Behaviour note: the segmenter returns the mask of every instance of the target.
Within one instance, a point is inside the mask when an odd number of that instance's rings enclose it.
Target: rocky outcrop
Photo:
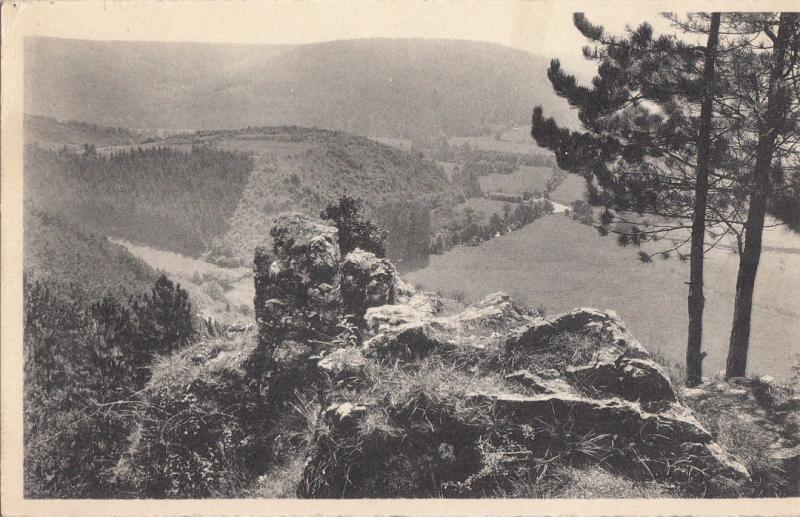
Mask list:
[[[736,483],[748,477],[747,470],[721,448],[678,398],[669,378],[613,312],[582,308],[547,319],[518,305],[503,293],[494,293],[472,304],[448,311],[438,295],[419,291],[399,280],[392,264],[360,249],[340,258],[334,229],[293,213],[275,220],[272,249],[256,251],[256,297],[260,347],[270,358],[264,383],[287,402],[299,390],[315,386],[321,408],[299,494],[312,497],[477,496],[520,482],[521,477],[542,478],[553,461],[568,465],[598,464],[623,476],[644,480],[658,479],[708,492],[708,482],[724,478]]]
[[[156,363],[127,455],[117,468],[119,479],[149,497],[204,496],[233,493],[243,480],[297,480],[297,495],[305,497],[486,497],[530,494],[518,488],[557,480],[567,469],[595,472],[639,486],[655,482],[672,495],[735,496],[750,477],[777,476],[783,484],[778,492],[758,495],[798,495],[800,409],[797,402],[768,380],[710,383],[681,393],[614,312],[583,308],[547,318],[516,303],[505,293],[495,293],[467,305],[416,289],[400,280],[390,263],[358,249],[342,258],[335,229],[296,213],[276,218],[271,246],[257,248],[255,261],[257,336],[244,329],[231,337],[196,344]],[[722,446],[735,444],[737,432],[758,433],[765,465],[752,473]],[[726,416],[714,422],[698,421],[691,408]]]
[[[272,240],[271,248],[257,247],[254,262],[255,310],[262,342],[271,341],[276,344],[277,340],[302,329],[318,330],[329,326],[327,314],[338,309],[339,301],[336,292],[340,259],[336,228],[315,223],[306,215],[294,213],[281,216],[276,219],[270,233]]]
[[[248,365],[249,373],[265,391],[267,400],[272,404],[286,404],[290,395],[300,386],[313,383],[318,374],[311,357],[319,354],[321,337],[333,335],[337,332],[338,314],[341,304],[338,281],[341,258],[338,245],[336,228],[320,224],[303,214],[293,213],[277,217],[270,231],[272,245],[257,247],[254,260],[255,304],[259,346]]]
[[[586,462],[596,461],[621,474],[644,480],[656,478],[707,490],[706,481],[726,479],[734,484],[748,478],[748,470],[719,446],[686,406],[680,403],[669,379],[613,312],[580,309],[547,319],[518,307],[505,295],[497,292],[455,314],[443,315],[402,305],[375,307],[366,311],[365,320],[372,334],[361,347],[367,360],[385,365],[385,373],[346,391],[350,400],[339,400],[329,408],[349,408],[345,419],[339,410],[330,409],[323,414],[324,439],[317,444],[309,460],[301,493],[310,496],[469,496],[519,481],[518,476],[539,474],[549,461]],[[420,480],[416,468],[429,473]],[[524,367],[503,374],[511,365]]]
[[[250,370],[271,393],[271,402],[282,402],[299,388],[309,388],[331,376],[356,371],[362,364],[358,358],[360,351],[337,349],[360,344],[360,335],[348,325],[364,326],[363,316],[369,307],[394,303],[397,295],[397,275],[393,264],[359,248],[341,258],[336,228],[318,223],[305,214],[293,213],[277,217],[270,232],[272,246],[258,246],[254,259],[255,311],[259,329],[259,348],[250,364]]]

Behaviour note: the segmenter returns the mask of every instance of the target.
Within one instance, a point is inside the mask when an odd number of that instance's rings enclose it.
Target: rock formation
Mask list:
[[[720,447],[679,400],[668,377],[613,312],[582,308],[548,319],[516,305],[506,294],[496,293],[456,311],[443,311],[444,302],[431,293],[418,292],[398,279],[392,264],[359,249],[340,260],[336,244],[336,230],[294,213],[275,220],[272,250],[256,252],[256,313],[259,319],[260,345],[270,356],[267,368],[274,383],[279,372],[319,387],[321,412],[298,494],[314,497],[475,496],[529,477],[543,476],[554,461],[576,465],[595,463],[633,479],[656,479],[705,488],[708,480],[725,478],[733,482],[748,478],[748,471]],[[357,329],[349,335],[335,332],[337,318],[341,327],[349,318]]]
[[[488,497],[530,493],[518,488],[543,484],[558,478],[567,469],[601,473],[631,485],[667,487],[670,495],[737,496],[752,476],[781,476],[776,495],[797,494],[798,441],[785,432],[800,425],[798,400],[784,397],[766,381],[753,384],[722,383],[680,393],[614,312],[582,308],[548,318],[516,304],[507,294],[495,293],[468,305],[413,288],[400,279],[391,263],[359,249],[341,258],[336,230],[297,213],[276,218],[272,247],[257,249],[254,261],[258,334],[236,333],[232,339],[201,342],[162,360],[155,368],[127,456],[118,466],[120,481],[151,497],[234,494],[239,480],[275,479],[301,497]],[[746,428],[740,422],[753,420],[753,431],[763,432],[765,468],[751,473],[714,439]],[[714,403],[730,413],[731,430],[703,427],[684,402],[695,408]]]
[[[394,303],[396,295],[397,274],[393,265],[387,259],[379,259],[372,253],[357,249],[346,256],[341,266],[341,294],[343,309],[347,314],[352,314],[358,321],[362,319],[366,310],[370,307]]]

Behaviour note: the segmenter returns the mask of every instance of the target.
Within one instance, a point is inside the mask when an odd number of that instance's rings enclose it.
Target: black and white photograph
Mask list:
[[[664,513],[697,515],[714,507],[672,506],[727,500],[727,513],[797,514],[800,494],[800,3],[776,3],[778,10],[752,12],[753,4],[606,2],[440,1],[234,2],[188,1],[20,2],[3,4],[3,496],[25,504],[57,500],[115,500],[105,510],[122,515],[144,501],[386,500],[520,502],[518,514],[537,512],[537,503],[571,514],[622,514],[624,508],[574,500],[654,501]],[[400,501],[374,509],[373,514],[405,512]]]

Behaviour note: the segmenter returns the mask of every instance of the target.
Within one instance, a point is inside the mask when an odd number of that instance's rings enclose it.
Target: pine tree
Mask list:
[[[608,36],[601,27],[590,24],[582,14],[575,14],[575,27],[596,46],[584,48],[584,56],[599,61],[598,74],[589,88],[578,85],[575,78],[563,72],[557,59],[551,63],[548,76],[557,94],[579,109],[579,118],[585,130],[580,132],[558,127],[553,119],[545,119],[539,106],[533,112],[532,135],[538,144],[555,152],[560,168],[586,177],[590,201],[606,207],[601,222],[601,233],[620,233],[620,244],[639,244],[655,236],[689,231],[689,236],[680,238],[674,246],[659,252],[662,256],[691,243],[689,295],[688,299],[689,327],[687,347],[687,385],[699,384],[702,372],[703,255],[706,250],[706,233],[720,222],[719,216],[709,218],[706,214],[724,214],[729,207],[714,195],[711,174],[724,167],[726,139],[715,133],[712,118],[717,87],[715,61],[718,52],[719,14],[708,16],[706,25],[707,43],[701,47],[686,44],[673,37],[654,37],[651,26],[645,23],[622,38]],[[650,262],[653,256],[643,251],[638,254],[642,262]],[[658,217],[657,223],[649,223],[644,214]],[[630,220],[629,212],[639,215],[638,220]],[[690,20],[698,27],[700,20]]]
[[[797,137],[800,114],[797,85],[800,78],[800,16],[796,13],[781,13],[777,16],[772,14],[740,15],[734,19],[733,25],[745,34],[761,33],[769,39],[772,49],[766,53],[762,44],[756,49],[744,47],[749,61],[742,60],[732,72],[733,100],[739,101],[731,109],[731,115],[743,121],[742,153],[744,162],[752,166],[753,172],[745,180],[744,190],[748,203],[747,216],[739,236],[740,262],[737,279],[733,321],[726,367],[725,378],[745,376],[746,370],[754,290],[762,248],[762,238],[766,215],[772,199],[774,208],[771,212],[797,231],[800,206]],[[765,67],[769,73],[758,74],[769,79],[762,83],[757,73]],[[756,66],[740,68],[747,61]],[[745,121],[751,121],[755,125],[747,127]],[[772,31],[777,24],[777,32]],[[750,73],[740,71],[749,69]]]
[[[677,231],[691,230],[687,239],[670,239],[677,245],[659,252],[663,258],[675,252],[680,260],[691,260],[690,287],[690,330],[687,351],[688,383],[700,382],[697,345],[701,331],[696,323],[702,296],[694,286],[701,286],[702,266],[694,260],[728,236],[734,238],[740,258],[734,318],[726,377],[745,375],[754,287],[761,249],[761,238],[767,212],[794,230],[800,230],[800,155],[798,147],[798,123],[800,119],[798,15],[793,13],[726,13],[720,16],[697,13],[681,18],[668,15],[674,26],[689,34],[705,36],[708,43],[703,47],[683,43],[672,37],[653,38],[652,31],[646,23],[623,38],[612,38],[577,14],[574,23],[597,47],[583,49],[586,57],[600,61],[599,73],[591,88],[582,88],[554,62],[549,75],[556,91],[579,109],[585,132],[571,132],[544,118],[540,108],[534,111],[532,133],[538,143],[555,151],[560,167],[586,176],[590,202],[607,207],[598,229],[601,234],[618,233],[620,244],[637,244]],[[722,27],[714,58],[714,81],[707,80],[713,28],[718,23]],[[703,127],[710,127],[711,146],[703,150]],[[650,262],[655,253],[639,252],[641,261]],[[657,222],[648,224],[641,214],[660,216]],[[687,256],[681,248],[691,240],[692,250]],[[693,217],[692,226],[682,224],[687,213]],[[638,220],[628,220],[630,211],[639,214]],[[701,212],[702,196],[706,197],[706,209]]]

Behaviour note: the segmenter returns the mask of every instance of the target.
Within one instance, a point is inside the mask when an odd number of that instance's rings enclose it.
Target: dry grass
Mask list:
[[[241,490],[235,497],[238,498],[265,498],[270,499],[279,498],[295,498],[298,484],[303,474],[305,459],[305,455],[298,455],[284,465],[277,466],[268,473],[260,477],[249,487]]]
[[[537,370],[552,369],[558,371],[562,371],[568,366],[585,364],[590,360],[598,346],[595,339],[582,334],[565,332],[554,335],[533,352],[524,348],[518,349],[506,350],[498,359],[504,371],[510,371],[525,368],[532,368]]]
[[[239,370],[251,355],[257,344],[256,336],[252,334],[241,334],[232,339],[224,338],[209,338],[184,348],[169,356],[164,356],[155,358],[151,367],[152,375],[148,385],[150,389],[157,389],[162,386],[178,386],[187,385],[198,378],[208,382],[221,372]]]
[[[662,367],[667,374],[672,384],[677,388],[679,388],[685,384],[686,374],[686,368],[681,364],[670,360],[663,354],[657,351],[649,351],[652,359]]]
[[[366,369],[365,374],[368,379],[368,387],[357,394],[356,403],[369,406],[378,405],[385,407],[401,407],[423,397],[428,405],[446,407],[454,410],[457,403],[465,398],[465,394],[475,392],[494,393],[515,391],[497,374],[486,372],[470,372],[462,370],[440,357],[431,356],[418,361],[402,364],[383,364],[373,363]]]

